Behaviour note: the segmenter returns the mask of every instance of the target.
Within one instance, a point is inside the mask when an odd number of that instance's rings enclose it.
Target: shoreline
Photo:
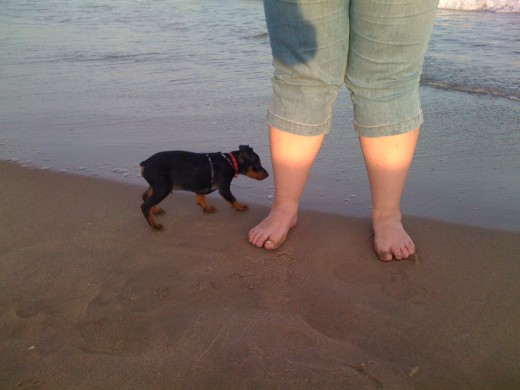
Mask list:
[[[403,197],[403,203],[413,210],[404,210],[402,214],[412,218],[425,219],[442,223],[515,233],[520,233],[520,224],[515,217],[516,210],[500,209],[498,204],[493,205],[487,197],[475,198],[473,207],[466,206],[462,215],[453,215],[456,205],[449,202],[448,194],[443,193],[435,199],[429,199],[434,205],[433,212],[428,212],[428,207],[432,205],[425,200],[413,199],[412,195],[405,190]],[[343,199],[343,207],[338,209],[339,200],[329,205],[323,201],[324,194],[322,189],[329,180],[338,180],[328,177],[316,178],[317,174],[312,177],[308,186],[303,195],[301,210],[328,215],[337,215],[348,218],[365,219],[370,218],[370,208],[368,204],[362,205],[356,199],[359,195],[349,195],[347,191],[340,191],[336,188],[332,188],[336,196]],[[126,168],[103,168],[110,163],[103,163],[98,166],[55,169],[53,166],[45,166],[32,160],[21,161],[18,159],[0,160],[0,164],[12,165],[25,169],[82,177],[88,179],[97,179],[119,184],[138,187],[144,191],[147,185],[140,175],[138,166],[133,172]],[[239,197],[247,200],[248,196],[253,198],[249,203],[268,210],[273,194],[273,187],[270,183],[250,181],[248,178],[241,181],[232,183],[232,191]],[[360,196],[369,200],[369,188]],[[448,207],[443,212],[440,204],[447,201]],[[490,219],[494,212],[499,212],[499,219]],[[215,193],[210,195],[210,199],[220,197]],[[421,190],[417,193],[423,192],[424,183],[420,183]],[[481,214],[489,217],[486,221]],[[174,193],[183,194],[182,190]],[[408,203],[415,203],[411,208]],[[415,181],[415,177],[408,180]],[[440,215],[435,215],[440,211]]]
[[[504,99],[469,95],[457,92],[441,91],[428,87],[422,87],[421,92],[426,118],[402,199],[403,214],[453,223],[516,232],[520,232],[520,223],[516,217],[520,210],[517,200],[520,184],[515,156],[519,144],[517,120],[520,106]],[[113,122],[113,118],[101,116],[95,124],[88,122],[77,124],[73,118],[48,118],[14,115],[10,119],[20,122],[15,125],[5,122],[6,133],[0,140],[0,160],[52,171],[66,171],[70,174],[102,178],[128,184],[145,185],[139,174],[139,162],[160,150],[182,149],[198,152],[237,150],[239,144],[250,144],[261,157],[264,167],[271,173],[268,138],[263,136],[265,129],[256,124],[265,123],[264,112],[253,105],[244,104],[238,107],[242,124],[248,117],[254,125],[236,128],[236,118],[227,111],[219,118],[218,138],[214,138],[215,124],[212,115],[185,115],[173,112],[169,117],[131,118]],[[342,89],[335,110],[333,129],[326,138],[314,166],[301,201],[301,209],[362,218],[370,217],[370,191],[357,137],[350,127],[352,115],[346,90]],[[233,180],[233,190],[238,197],[263,206],[269,206],[274,193],[273,176],[259,183],[243,177]],[[144,140],[142,130],[144,120],[148,120],[147,132],[154,134],[153,138]],[[474,120],[476,113],[483,118],[477,125]],[[41,132],[45,128],[54,129],[51,135]],[[101,130],[105,135],[101,141],[98,135]],[[496,113],[507,113],[499,119]],[[462,112],[459,108],[462,103],[465,108]]]
[[[152,233],[139,210],[141,187],[103,179],[25,168],[0,161],[2,206],[0,212],[4,225],[0,239],[0,317],[5,329],[0,336],[0,387],[83,388],[299,388],[444,388],[513,388],[520,385],[520,345],[518,305],[520,234],[409,217],[404,220],[418,247],[419,261],[379,262],[372,251],[369,220],[302,210],[298,224],[283,247],[273,253],[254,247],[247,242],[247,229],[263,217],[268,208],[251,204],[247,213],[238,213],[217,196],[209,198],[219,211],[212,215],[203,215],[192,196],[174,192],[163,203],[167,213],[160,217],[166,231]]]

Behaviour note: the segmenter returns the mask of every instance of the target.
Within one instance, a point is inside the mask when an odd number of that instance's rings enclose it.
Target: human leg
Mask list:
[[[360,142],[368,174],[372,198],[372,220],[374,232],[374,248],[377,255],[382,261],[388,261],[394,258],[398,260],[407,258],[415,252],[415,246],[412,240],[405,230],[402,224],[400,207],[401,197],[419,134],[419,127],[413,131],[401,134],[382,137],[360,137]]]
[[[272,52],[274,72],[272,79],[272,93],[268,111],[268,121],[270,126],[290,133],[313,136],[328,133],[330,129],[333,105],[339,90],[344,82],[348,50],[349,28],[348,2],[344,0],[264,0],[265,15]]]
[[[287,132],[271,127],[269,131],[270,135],[271,155],[275,185],[275,196],[270,213],[263,221],[252,229],[249,234],[249,240],[253,245],[271,250],[278,248],[285,240],[289,230],[296,225],[299,202],[309,175],[312,165],[323,141],[324,135],[310,136],[304,136]]]
[[[374,248],[379,258],[384,261],[407,258],[415,252],[415,245],[401,223],[400,201],[423,119],[418,90],[421,70],[437,7],[437,0],[397,0],[386,2],[367,0],[352,0],[350,42],[346,82],[351,94],[354,105],[355,127],[360,137],[360,143],[365,160],[372,196],[372,219],[374,231]]]
[[[330,130],[332,107],[344,79],[348,44],[348,3],[341,0],[324,0],[320,2],[313,0],[300,0],[292,2],[276,0],[265,0],[264,4],[269,35],[273,54],[274,76],[272,80],[273,90],[268,114],[272,163],[275,183],[275,196],[270,213],[264,220],[250,231],[249,239],[252,244],[271,250],[277,248],[283,243],[288,232],[296,223],[298,206],[313,163],[326,133]]]

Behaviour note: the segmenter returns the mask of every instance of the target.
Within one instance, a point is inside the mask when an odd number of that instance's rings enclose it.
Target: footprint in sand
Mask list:
[[[38,389],[42,388],[46,384],[46,380],[45,379],[34,376],[17,384],[17,389],[23,390]]]
[[[387,295],[392,298],[400,301],[404,301],[416,304],[423,304],[427,294],[427,290],[424,288],[409,281],[408,277],[405,275],[392,275],[390,279],[389,283],[385,283],[383,287],[383,292]]]

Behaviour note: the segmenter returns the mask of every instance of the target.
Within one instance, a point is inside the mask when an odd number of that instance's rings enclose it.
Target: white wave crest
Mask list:
[[[487,11],[501,13],[520,13],[520,0],[440,0],[439,8],[444,9],[474,11]]]

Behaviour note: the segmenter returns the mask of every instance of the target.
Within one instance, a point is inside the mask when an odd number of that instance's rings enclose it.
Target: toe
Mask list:
[[[263,246],[268,237],[263,238],[263,234],[262,231],[256,229],[252,229],[249,234],[249,242],[259,248]]]
[[[415,253],[415,246],[413,242],[411,241],[409,241],[406,246],[407,249],[410,257],[411,256]]]
[[[278,246],[271,240],[267,240],[264,245],[263,245],[265,249],[270,250],[275,250]]]
[[[377,252],[378,259],[384,262],[387,262],[392,260],[393,258],[392,253],[387,251],[380,251],[382,252]]]

